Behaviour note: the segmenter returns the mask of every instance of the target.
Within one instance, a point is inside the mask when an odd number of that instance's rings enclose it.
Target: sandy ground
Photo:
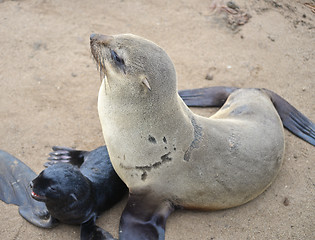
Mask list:
[[[262,87],[270,89],[281,95],[315,122],[315,30],[314,26],[315,14],[303,3],[315,1],[283,0],[278,1],[262,0],[237,0],[238,7],[252,16],[247,24],[237,27],[238,18],[234,17],[234,24],[227,23],[225,13],[213,15],[210,10],[211,1],[201,0],[177,0],[169,1],[145,0],[69,1],[57,0],[30,0],[12,1],[0,0],[0,148],[9,152],[22,160],[39,174],[52,145],[61,145],[90,150],[104,143],[97,112],[97,98],[99,83],[99,76],[89,50],[89,34],[94,33],[114,34],[121,33],[135,33],[156,42],[166,50],[174,61],[178,75],[178,88],[182,89],[220,85],[243,87]],[[286,152],[283,167],[273,185],[259,197],[249,203],[237,208],[215,212],[179,211],[171,215],[167,223],[166,240],[214,239],[315,239],[315,148],[286,131]],[[41,229],[33,226],[20,217],[15,206],[0,202],[0,239],[79,239],[79,227],[62,225],[50,230]],[[98,224],[116,236],[121,212],[125,204],[125,200],[98,218]],[[197,113],[208,116],[215,111],[208,109],[193,109]]]

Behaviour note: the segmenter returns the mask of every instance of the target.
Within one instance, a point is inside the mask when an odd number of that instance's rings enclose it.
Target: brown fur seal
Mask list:
[[[177,208],[213,210],[229,208],[243,204],[258,196],[270,185],[277,175],[282,162],[284,151],[284,135],[282,123],[279,115],[291,117],[292,107],[281,109],[282,98],[269,91],[261,89],[230,89],[227,94],[215,91],[216,96],[223,96],[224,106],[210,118],[201,117],[189,110],[177,93],[176,73],[172,62],[164,50],[152,42],[133,35],[104,36],[92,34],[91,39],[91,51],[100,68],[101,76],[103,80],[99,92],[98,109],[104,136],[112,163],[115,170],[129,188],[130,192],[129,200],[121,218],[120,231],[120,239],[164,239],[165,223],[169,214]],[[310,131],[311,141],[314,146],[314,124],[310,121],[311,125],[300,125],[301,131]]]

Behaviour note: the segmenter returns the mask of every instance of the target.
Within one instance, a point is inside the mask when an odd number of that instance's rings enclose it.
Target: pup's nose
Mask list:
[[[106,45],[110,43],[113,39],[113,37],[112,36],[97,34],[92,33],[90,36],[90,42],[92,42],[101,43]]]
[[[30,187],[32,190],[34,183],[33,185],[33,181],[31,181],[30,183]]]

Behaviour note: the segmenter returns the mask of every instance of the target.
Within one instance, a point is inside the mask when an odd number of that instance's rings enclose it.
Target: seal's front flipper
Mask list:
[[[132,194],[130,193],[128,201],[126,206],[123,212],[120,222],[120,231],[119,240],[131,240],[135,239],[140,240],[161,240],[165,239],[165,229],[166,221],[168,217],[175,209],[173,205],[170,201],[159,201],[156,198],[143,195]]]
[[[305,116],[289,103],[284,99],[275,93],[271,91],[266,89],[261,89],[269,96],[275,107],[282,121],[285,128],[286,128],[294,134],[314,146],[315,146],[315,124]]]
[[[27,220],[33,224],[39,227],[48,228],[54,227],[56,222],[54,220],[50,215],[44,203],[34,200],[31,196],[30,182],[37,176],[31,169],[18,159],[4,151],[0,150],[0,199],[8,204],[14,204],[19,206],[19,213]]]
[[[53,146],[52,148],[53,152],[49,153],[50,157],[47,159],[51,161],[45,163],[44,166],[47,167],[50,165],[61,162],[67,162],[77,166],[80,167],[81,165],[84,161],[85,155],[89,153],[90,152],[85,151],[77,150],[67,147]]]
[[[52,228],[58,225],[59,221],[51,216],[44,203],[33,200],[37,203],[32,206],[32,207],[25,205],[19,207],[19,212],[21,216],[34,225],[35,225],[42,228]]]
[[[96,217],[92,218],[87,222],[82,224],[81,227],[80,239],[83,240],[118,240],[114,238],[113,237],[110,233],[95,225],[95,223]]]
[[[108,158],[108,151],[106,147],[107,146],[102,146],[95,149],[91,151],[76,150],[68,147],[64,147],[54,146],[52,148],[53,152],[49,153],[50,157],[47,159],[50,161],[45,163],[44,166],[47,167],[56,163],[63,162],[65,162],[70,163],[79,167],[89,158],[93,158],[95,163],[98,160],[104,160],[107,156]]]
[[[234,91],[238,89],[239,88],[229,87],[222,87],[220,86],[218,87],[201,88],[195,89],[183,90],[179,91],[179,96],[183,99],[187,106],[192,107],[222,107],[225,102],[230,94]]]

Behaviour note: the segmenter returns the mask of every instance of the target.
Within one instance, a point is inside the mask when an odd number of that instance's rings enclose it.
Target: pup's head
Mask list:
[[[45,203],[52,202],[67,203],[75,201],[80,198],[80,196],[89,192],[89,184],[88,180],[84,177],[78,168],[68,163],[60,163],[50,166],[44,170],[30,183],[32,190],[31,194],[34,199],[40,201],[47,202]]]

